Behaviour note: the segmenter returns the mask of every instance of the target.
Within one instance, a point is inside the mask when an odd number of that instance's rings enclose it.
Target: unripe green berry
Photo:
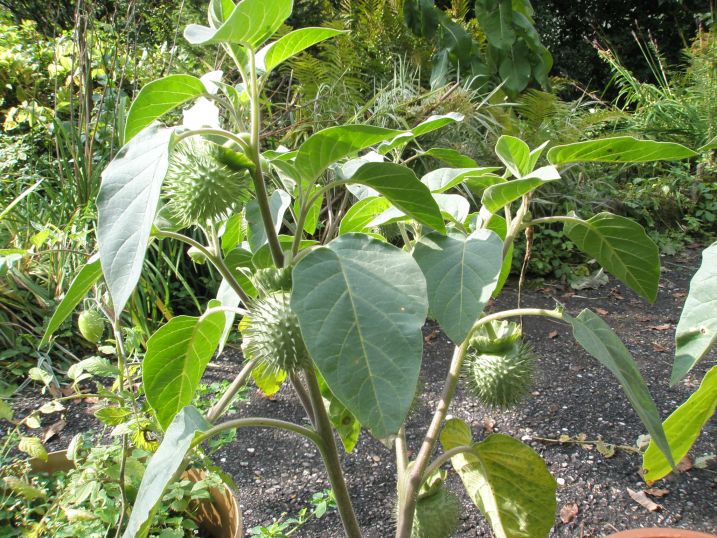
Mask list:
[[[105,325],[105,321],[103,315],[96,310],[90,310],[82,311],[78,318],[78,329],[83,337],[90,342],[95,343],[100,342],[104,333]]]
[[[246,356],[251,359],[259,359],[270,367],[290,373],[297,371],[310,363],[310,358],[302,337],[297,317],[290,307],[290,294],[285,292],[277,292],[268,295],[256,301],[250,311],[249,318],[242,331],[243,341],[242,347]]]
[[[480,353],[474,350],[469,351],[466,362],[469,379],[475,395],[486,405],[493,407],[508,408],[518,403],[528,392],[530,388],[535,362],[535,357],[529,347],[521,341],[516,341],[508,349],[493,353]]]

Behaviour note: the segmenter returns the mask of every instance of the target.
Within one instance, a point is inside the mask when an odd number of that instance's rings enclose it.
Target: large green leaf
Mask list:
[[[147,351],[143,362],[142,375],[147,401],[154,410],[161,425],[165,428],[171,423],[177,413],[191,402],[206,367],[216,350],[221,340],[225,324],[225,316],[223,312],[216,312],[200,318],[189,316],[178,316],[173,318],[151,336],[147,343]]]
[[[71,283],[65,295],[55,310],[50,320],[39,345],[41,347],[47,344],[50,338],[54,333],[73,311],[75,308],[85,297],[102,275],[102,270],[99,257],[93,256],[80,270]]]
[[[651,302],[655,301],[657,295],[660,272],[659,250],[640,225],[630,219],[605,212],[602,212],[587,220],[575,218],[564,223],[564,233],[579,249],[595,259],[607,271],[611,273],[638,294]]]
[[[703,358],[717,340],[717,242],[703,251],[702,264],[691,280],[689,293],[676,330],[676,354],[671,377],[671,385],[675,384],[687,374],[699,360]]]
[[[309,27],[295,30],[285,35],[276,41],[267,45],[257,53],[256,61],[259,68],[266,72],[270,72],[281,63],[294,56],[300,52],[316,44],[335,36],[345,33],[345,31],[331,28],[321,28]]]
[[[102,182],[97,200],[98,214],[97,232],[102,269],[112,298],[115,315],[120,315],[140,277],[147,247],[159,200],[162,182],[167,171],[169,150],[173,130],[155,124],[145,129],[121,149],[102,174]]]
[[[555,167],[551,166],[546,166],[535,171],[522,179],[516,179],[506,182],[496,183],[486,188],[483,193],[481,201],[483,206],[491,213],[495,213],[507,205],[549,182],[561,178]]]
[[[602,319],[586,308],[575,318],[564,314],[564,318],[572,327],[574,338],[585,350],[610,370],[620,383],[628,399],[653,439],[665,454],[669,454],[669,447],[656,406],[632,356],[619,338]]]
[[[677,143],[659,142],[648,140],[641,140],[628,136],[615,137],[556,146],[550,149],[547,155],[549,162],[556,165],[577,162],[595,162],[636,163],[663,160],[679,160],[696,156],[697,153]]]
[[[496,143],[495,152],[498,157],[508,170],[514,177],[519,178],[527,173],[530,162],[530,150],[527,144],[519,138],[507,135],[502,135]]]
[[[440,168],[432,171],[426,174],[421,178],[421,182],[427,186],[433,193],[442,193],[471,178],[480,177],[500,169],[496,167],[472,167],[470,168]]]
[[[669,443],[673,461],[679,462],[685,457],[697,438],[702,428],[715,413],[717,405],[717,365],[708,371],[697,390],[665,420],[663,426]],[[643,457],[644,479],[649,483],[661,479],[672,471],[672,467],[652,439]]]
[[[174,74],[151,82],[143,87],[133,102],[127,115],[124,134],[125,144],[142,130],[164,114],[184,103],[207,93],[205,86],[200,79],[190,75],[182,74]]]
[[[499,74],[504,83],[504,88],[510,92],[516,94],[524,90],[527,86],[531,78],[532,67],[530,51],[524,41],[517,41],[509,52],[504,53],[499,65]]]
[[[300,260],[293,270],[293,286],[291,306],[298,316],[303,337],[312,358],[335,396],[379,439],[396,433],[404,421],[414,398],[421,361],[423,340],[421,331],[427,312],[426,283],[420,268],[409,254],[393,246],[361,234],[347,234],[310,253]]]
[[[150,460],[144,473],[127,526],[123,534],[123,538],[145,537],[156,511],[156,506],[161,499],[167,487],[181,472],[184,459],[191,447],[196,432],[205,431],[211,426],[193,406],[187,406],[179,412],[169,426],[159,447]]]
[[[430,190],[420,181],[412,170],[402,165],[385,162],[373,162],[362,165],[349,181],[371,187],[384,196],[396,207],[415,220],[445,234],[445,226],[438,205],[432,196]]]
[[[445,237],[435,233],[422,237],[415,247],[414,256],[426,279],[428,290],[429,307],[432,314],[452,341],[458,345],[464,340],[490,298],[497,284],[501,269],[503,243],[496,234],[488,230],[478,230],[469,236],[456,231],[450,232]]]
[[[444,450],[470,445],[472,449],[450,458],[454,468],[460,477],[469,496],[488,520],[496,538],[533,538],[547,536],[554,522],[556,506],[556,483],[543,460],[534,450],[510,436],[499,434],[490,435],[484,441],[474,444],[469,426],[459,419],[450,419],[446,424],[440,438]]]
[[[420,154],[424,156],[432,157],[446,164],[451,167],[458,168],[474,168],[478,167],[477,161],[461,153],[454,149],[448,148],[432,148]]]
[[[226,21],[217,28],[213,28],[195,24],[188,25],[184,32],[185,38],[193,45],[217,43],[231,43],[256,48],[272,36],[286,19],[292,14],[293,0],[243,0],[234,7]]]
[[[385,154],[394,149],[403,147],[412,140],[418,137],[436,130],[453,123],[463,121],[465,115],[455,112],[451,112],[444,115],[437,115],[431,116],[410,130],[397,136],[391,140],[381,144],[378,149],[379,153]]]
[[[305,141],[298,150],[295,162],[295,166],[304,181],[313,181],[330,165],[363,149],[399,135],[402,131],[366,125],[344,125],[324,129],[314,134]]]
[[[386,198],[380,197],[370,197],[360,200],[347,211],[339,226],[339,235],[342,235],[353,232],[364,232],[369,225],[377,215],[381,214],[391,206],[390,202]]]
[[[481,30],[485,33],[487,39],[491,46],[501,50],[509,50],[517,38],[512,23],[512,4],[511,0],[482,0],[476,3],[476,17],[480,25]]]

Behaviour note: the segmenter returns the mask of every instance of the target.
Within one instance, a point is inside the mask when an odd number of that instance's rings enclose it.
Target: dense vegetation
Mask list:
[[[292,29],[325,28],[274,64],[266,51],[259,70],[239,45],[190,46],[204,41],[183,28],[206,18],[206,2],[95,1],[58,4],[49,10],[43,2],[0,2],[0,336],[0,397],[8,399],[32,382],[56,397],[68,397],[91,379],[108,403],[96,416],[108,426],[125,428],[119,453],[135,447],[140,468],[178,416],[194,421],[194,391],[178,409],[163,404],[149,365],[168,360],[157,343],[190,320],[217,333],[216,343],[196,352],[206,363],[218,347],[243,345],[255,383],[269,394],[287,380],[304,399],[317,395],[332,403],[327,417],[309,414],[330,473],[337,473],[322,420],[333,422],[348,449],[362,425],[379,437],[395,436],[403,422],[377,422],[369,405],[343,392],[305,316],[311,309],[309,264],[336,237],[350,250],[346,233],[367,233],[364,247],[380,258],[378,240],[412,253],[430,285],[427,252],[449,236],[457,245],[502,240],[495,275],[483,268],[496,294],[509,274],[558,278],[573,286],[599,285],[603,267],[651,301],[656,284],[605,258],[578,229],[601,215],[641,239],[669,254],[692,242],[711,242],[717,230],[717,44],[712,30],[715,2],[578,2],[378,0],[304,0],[276,25],[274,38],[292,44]],[[174,144],[152,237],[136,271],[137,283],[113,281],[105,253],[97,260],[97,234],[110,234],[107,186],[133,150],[132,139],[149,144],[174,135],[149,123],[160,117],[163,123],[181,125],[203,135]],[[443,327],[476,371],[477,387],[489,403],[512,404],[514,384],[485,387],[485,356],[510,357],[516,371],[529,375],[531,360],[515,326],[478,322],[456,324],[431,301],[431,313]],[[342,124],[355,126],[366,138],[329,162],[299,164],[301,151]],[[642,396],[633,404],[653,436],[649,465],[669,473],[669,449],[675,446],[644,399],[645,386],[633,380],[620,380]],[[424,458],[418,477],[399,500],[403,537],[410,527],[417,498],[433,498],[443,479]],[[403,200],[360,175],[370,169],[401,182],[407,173],[431,187],[428,200]],[[562,149],[578,142],[608,138],[619,141],[598,156]],[[215,423],[240,387],[217,388],[217,406],[199,410]],[[212,0],[209,13],[212,32],[226,24],[234,2]],[[34,456],[43,452],[24,432],[27,416],[7,439]],[[181,87],[187,96],[153,115],[137,112]],[[331,479],[348,535],[353,524],[339,476]],[[677,382],[710,347],[698,344],[672,377]],[[459,448],[466,435],[462,424],[452,423],[443,449]],[[603,329],[593,318],[565,318],[576,332]],[[124,496],[111,527],[121,529],[130,504]],[[521,187],[510,195],[495,187],[510,177]],[[440,238],[424,233],[423,227],[457,234]],[[232,311],[226,331],[218,300]],[[239,330],[228,334],[235,313],[244,317]],[[410,272],[414,267],[395,254],[395,266]],[[0,400],[0,418],[12,418],[10,406]],[[372,150],[359,161],[344,161],[360,150]],[[230,441],[228,426],[212,446]],[[303,335],[307,348],[298,354],[294,345]],[[178,506],[190,495],[177,486]],[[277,348],[288,322],[291,337]],[[180,533],[181,517],[168,525]],[[634,158],[634,152],[648,152],[651,158]],[[405,477],[415,478],[406,461]],[[422,304],[414,304],[417,324]],[[711,279],[706,268],[698,282]]]

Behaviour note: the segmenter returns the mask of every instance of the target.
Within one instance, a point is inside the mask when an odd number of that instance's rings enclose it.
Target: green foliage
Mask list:
[[[256,526],[249,529],[249,536],[258,536],[262,538],[286,538],[296,532],[307,523],[315,519],[321,519],[327,512],[327,511],[336,507],[336,501],[331,490],[325,490],[313,494],[310,499],[311,507],[300,509],[296,516],[287,517],[286,513],[282,514],[279,518],[267,526]]]

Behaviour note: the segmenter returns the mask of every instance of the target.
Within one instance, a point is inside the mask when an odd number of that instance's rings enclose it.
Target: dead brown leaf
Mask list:
[[[47,387],[50,394],[53,398],[57,398],[61,397],[62,393],[60,389],[54,385],[50,383]]]
[[[430,344],[435,340],[437,339],[440,334],[440,330],[434,330],[426,336],[424,337],[424,341],[426,344]]]
[[[609,313],[608,311],[602,308],[596,308],[595,310],[599,315],[604,316],[608,315]]]
[[[49,440],[63,430],[66,425],[66,420],[62,419],[52,424],[46,428],[43,434],[42,439],[43,444]]]
[[[653,501],[646,495],[645,491],[641,491],[637,492],[627,487],[627,492],[633,500],[648,510],[652,512],[660,510],[662,507],[658,504]]]
[[[673,292],[672,296],[675,298],[683,298],[687,296],[687,292],[681,291],[675,291],[677,292]]]
[[[559,332],[556,330],[554,330],[548,333],[548,337],[551,339],[554,339],[558,337],[559,336]]]
[[[560,511],[560,518],[563,523],[567,524],[573,521],[579,512],[579,508],[577,504],[573,502],[565,504]]]
[[[639,314],[637,315],[636,315],[635,319],[640,322],[645,322],[652,321],[653,317],[648,315],[643,315]]]
[[[672,329],[672,325],[668,323],[664,323],[666,324],[655,325],[657,326],[651,326],[650,329],[658,331],[667,331]]]
[[[667,351],[667,348],[666,348],[661,344],[658,342],[654,342],[652,345],[654,351],[659,353],[663,353]]]
[[[662,497],[668,494],[669,490],[668,489],[660,488],[649,488],[643,491],[645,492],[645,493],[652,496],[657,497]]]
[[[686,472],[692,469],[693,467],[693,462],[690,456],[688,455],[687,455],[676,465],[676,469],[681,472]]]
[[[496,422],[494,419],[486,415],[483,418],[482,424],[487,433],[493,433]]]

